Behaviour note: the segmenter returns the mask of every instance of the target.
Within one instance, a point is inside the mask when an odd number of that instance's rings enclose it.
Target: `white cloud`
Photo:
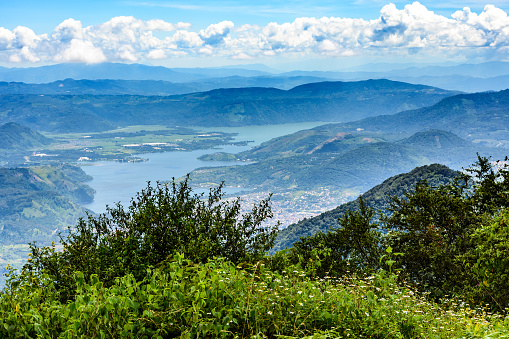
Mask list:
[[[230,32],[230,31],[234,26],[233,22],[229,21],[222,21],[222,22],[208,26],[205,30],[200,30],[199,35],[204,40],[205,44],[212,45],[216,45],[222,43],[224,39]]]
[[[0,27],[0,50],[4,50],[10,48],[13,40],[15,39],[15,34],[9,30],[2,27]]]
[[[83,39],[84,34],[81,22],[71,18],[64,21],[59,25],[55,28],[54,32],[51,36],[53,40],[63,42],[69,42],[73,39]]]
[[[27,47],[35,47],[37,44],[41,39],[41,37],[36,35],[32,29],[22,26],[17,26],[13,31],[15,38],[15,43],[18,48]]]
[[[213,55],[214,51],[214,49],[209,45],[207,45],[199,49],[199,52],[200,54],[209,56]]]
[[[46,61],[69,62],[134,61],[175,57],[230,57],[235,59],[280,56],[322,56],[335,57],[393,55],[403,56],[417,54],[449,57],[457,55],[470,55],[480,58],[506,60],[509,47],[509,19],[506,12],[492,5],[485,6],[483,11],[476,13],[466,7],[457,11],[449,17],[434,13],[418,2],[414,2],[399,9],[393,4],[382,6],[378,19],[371,20],[329,17],[302,17],[286,23],[270,23],[262,27],[248,24],[236,28],[232,20],[212,24],[202,30],[192,31],[190,23],[172,23],[157,19],[145,21],[131,16],[120,16],[98,25],[83,27],[80,21],[70,18],[58,25],[51,34],[36,35],[30,28],[19,26],[12,30],[0,27],[0,59],[12,62],[31,62]]]
[[[198,47],[203,45],[203,41],[198,34],[194,32],[190,32],[183,30],[178,30],[172,37],[172,38],[167,40],[181,48],[187,48]]]
[[[135,51],[133,47],[129,45],[125,45],[121,47],[120,47],[117,54],[118,56],[121,60],[134,62],[138,60],[138,58],[134,55]]]
[[[28,46],[23,46],[21,49],[20,54],[22,57],[23,58],[28,61],[34,63],[40,61],[40,58],[35,55],[30,49]]]
[[[20,56],[16,54],[12,54],[11,56],[10,54],[8,61],[14,63],[18,63],[22,62],[22,60]]]
[[[239,60],[248,60],[253,59],[253,57],[245,53],[242,52],[232,56],[232,59]]]
[[[71,62],[94,63],[98,63],[103,62],[107,60],[105,56],[100,48],[96,47],[89,41],[85,41],[77,39],[72,39],[68,47],[54,57],[54,61],[61,62]]]
[[[167,58],[167,57],[166,53],[162,50],[160,49],[156,49],[158,50],[153,50],[148,53],[147,56],[148,59],[156,60],[163,59]]]

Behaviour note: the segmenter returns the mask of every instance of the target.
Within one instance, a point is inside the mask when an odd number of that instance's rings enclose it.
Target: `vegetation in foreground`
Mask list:
[[[221,189],[212,190],[207,201],[192,193],[186,180],[180,184],[149,186],[136,197],[127,210],[119,205],[100,216],[81,221],[73,233],[62,240],[63,250],[32,245],[30,259],[19,274],[10,270],[7,286],[0,296],[0,337],[83,338],[211,338],[215,337],[320,338],[489,338],[509,336],[509,319],[505,317],[509,302],[507,272],[509,221],[508,200],[509,171],[503,167],[496,170],[488,159],[480,158],[474,167],[451,184],[433,187],[423,181],[404,197],[391,199],[388,214],[377,216],[360,200],[359,210],[345,213],[337,229],[303,238],[288,250],[265,256],[274,243],[277,227],[264,227],[262,222],[272,216],[269,199],[262,201],[249,213],[240,216],[239,202],[221,202]]]

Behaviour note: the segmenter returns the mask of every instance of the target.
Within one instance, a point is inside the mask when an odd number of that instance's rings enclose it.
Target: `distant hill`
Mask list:
[[[292,71],[279,74],[285,76],[310,76],[325,77],[333,79],[342,80],[382,79],[380,78],[392,79],[399,78],[397,79],[424,77],[432,77],[455,76],[486,78],[495,77],[503,75],[509,75],[509,62],[497,61],[487,62],[475,64],[443,65],[433,65],[419,66],[419,65],[401,68],[388,63],[383,66],[370,69],[369,65],[355,68],[353,71]]]
[[[486,156],[492,155],[494,158],[503,159],[506,153],[506,149],[486,147],[469,142],[449,132],[438,130],[419,132],[408,138],[390,142],[373,139],[358,131],[334,138],[334,146],[329,153],[325,147],[316,148],[323,145],[325,136],[321,135],[318,139],[304,137],[314,134],[308,132],[317,131],[324,132],[324,125],[307,131],[301,131],[285,137],[286,144],[278,138],[260,145],[261,149],[257,148],[239,154],[240,159],[258,161],[250,165],[222,167],[201,168],[191,172],[194,184],[209,183],[213,180],[218,183],[223,181],[228,185],[275,192],[291,190],[315,190],[321,188],[329,188],[333,190],[348,190],[363,192],[391,176],[408,171],[416,167],[433,163],[441,163],[457,169],[471,165],[477,158],[476,153]],[[273,156],[268,156],[269,151],[260,155],[260,150],[271,150]],[[290,151],[292,146],[298,151]],[[299,143],[304,140],[310,144]],[[281,146],[283,151],[278,151]]]
[[[387,200],[389,196],[401,196],[410,191],[419,181],[424,180],[434,186],[444,184],[450,181],[460,173],[450,169],[443,165],[433,164],[424,166],[418,167],[407,173],[396,175],[386,180],[382,183],[372,188],[361,195],[365,202],[376,211],[381,210],[385,212],[388,206]],[[338,226],[337,222],[338,218],[342,217],[347,210],[358,210],[358,197],[356,200],[343,204],[332,210],[323,213],[315,217],[302,220],[285,228],[278,233],[275,250],[279,250],[291,247],[295,241],[299,240],[303,236],[309,236],[319,231],[325,232]]]
[[[280,73],[263,65],[239,65],[223,67],[195,68],[170,68],[137,64],[108,63],[96,64],[60,64],[47,66],[26,68],[12,68],[0,67],[0,81],[36,84],[50,83],[66,79],[83,80],[107,80],[164,81],[174,85],[160,85],[166,89],[159,90],[147,84],[147,92],[141,86],[135,90],[130,86],[116,94],[159,95],[170,95],[204,91],[220,88],[249,87],[271,87],[286,89],[305,83],[328,80],[357,81],[372,79],[385,79],[432,86],[455,91],[477,92],[508,89],[509,62],[485,62],[487,63],[438,66],[422,66],[404,67],[387,64],[376,67],[365,66],[348,71],[296,71]],[[21,94],[60,94],[62,90],[51,93],[47,90],[41,91],[33,85],[32,91],[15,92]],[[92,89],[80,92],[75,88],[66,93],[77,94],[95,94]],[[298,77],[310,79],[299,83]],[[7,89],[9,94],[14,94],[11,89]],[[0,84],[0,94],[3,88]],[[289,81],[283,79],[294,79]]]
[[[432,129],[440,129],[445,130],[471,141],[482,142],[494,146],[509,146],[502,140],[509,140],[509,89],[504,91],[456,95],[442,100],[432,106],[398,113],[393,115],[387,115],[367,118],[356,122],[335,125],[335,128],[340,131],[349,131],[361,128],[367,131],[383,133],[397,133],[403,135],[407,135],[421,131]]]
[[[373,65],[374,67],[367,65],[355,68],[350,71],[294,71],[280,74],[280,76],[311,76],[331,79],[332,80],[342,80],[357,81],[369,79],[387,79],[409,83],[427,85],[450,90],[469,92],[497,91],[509,88],[509,62],[501,62],[497,61],[474,64],[447,65],[429,66],[411,66],[401,67],[401,65],[387,64]]]
[[[34,148],[48,145],[52,143],[52,139],[46,137],[34,131],[27,127],[16,124],[17,123],[10,122],[0,126],[0,149],[11,150],[28,150]]]
[[[484,78],[509,74],[509,62],[497,61],[488,62],[473,64],[466,64],[443,66],[410,67],[405,69],[390,71],[395,76],[431,76],[429,75],[438,76],[460,75]]]
[[[0,109],[5,112],[9,112],[5,118],[38,130],[62,132],[78,132],[102,131],[118,126],[141,124],[155,124],[205,126],[239,126],[312,121],[350,121],[381,114],[392,114],[407,109],[428,106],[455,93],[426,86],[407,84],[385,80],[371,80],[358,82],[326,82],[302,85],[287,91],[270,88],[239,88],[221,89],[175,96],[148,96],[62,95],[58,96],[36,95],[0,95]]]
[[[157,66],[149,66],[138,64],[108,63],[93,64],[75,63],[66,63],[47,66],[24,68],[4,68],[0,69],[0,80],[10,82],[41,83],[52,82],[69,78],[76,79],[87,79],[91,80],[100,79],[148,80],[162,80],[174,82],[182,82],[191,81],[204,78],[204,76],[175,71],[165,67]]]
[[[409,83],[426,85],[452,90],[475,93],[473,92],[497,91],[504,90],[509,88],[509,75],[500,75],[486,78],[460,75],[456,74],[457,75],[429,76],[430,75],[424,76],[413,77],[405,76],[389,76],[390,79]]]
[[[426,159],[426,163],[438,162],[456,168],[467,165],[476,160],[476,153],[487,154],[503,158],[506,152],[505,148],[493,148],[482,144],[470,142],[452,133],[437,129],[418,132],[407,138],[401,139],[401,135],[395,134],[389,134],[352,130],[348,132],[342,132],[339,124],[328,124],[272,139],[248,150],[234,155],[221,153],[211,154],[201,157],[202,160],[209,160],[234,159],[246,161],[259,161],[271,158],[283,158],[298,155],[306,155],[336,157],[349,151],[360,149],[354,153],[378,148],[378,142],[389,142],[408,150],[417,158]]]
[[[77,204],[92,202],[94,191],[83,182],[90,179],[79,167],[70,165],[60,165],[56,167],[47,166],[27,168],[0,168],[0,244],[25,244],[31,241],[36,241],[46,243],[56,239],[57,233],[75,225],[79,217],[86,217],[86,210]]]

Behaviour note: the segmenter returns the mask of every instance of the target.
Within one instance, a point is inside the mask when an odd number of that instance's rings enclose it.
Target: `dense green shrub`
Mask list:
[[[498,214],[498,215],[488,218],[484,224],[473,232],[471,236],[472,249],[462,257],[471,276],[471,284],[465,288],[462,292],[468,299],[477,304],[490,304],[495,311],[502,312],[507,312],[509,309],[509,210],[505,209]]]
[[[166,258],[178,252],[183,254],[192,262],[204,262],[215,256],[234,262],[254,262],[262,258],[273,245],[278,226],[267,226],[262,223],[272,216],[269,199],[263,200],[248,213],[241,215],[241,204],[239,199],[233,201],[223,200],[222,186],[211,190],[207,200],[203,199],[203,195],[193,194],[187,179],[179,183],[150,185],[133,199],[126,210],[119,204],[97,217],[89,216],[87,220],[82,219],[66,238],[60,239],[64,249],[58,252],[49,247],[32,247],[31,259],[25,267],[25,271],[37,274],[44,272],[50,276],[56,289],[63,292],[62,299],[69,297],[74,289],[74,273],[79,270],[87,278],[94,274],[107,286],[111,285],[116,277],[132,274],[137,280],[142,280],[148,268],[163,262]]]
[[[487,158],[479,157],[475,164],[460,175],[453,182],[435,187],[424,181],[418,183],[413,190],[400,197],[390,197],[388,212],[377,217],[360,198],[358,211],[349,211],[338,221],[339,227],[328,232],[302,238],[286,253],[287,261],[294,264],[299,263],[320,277],[329,274],[341,276],[348,275],[354,272],[368,274],[384,267],[382,257],[386,248],[391,247],[395,253],[401,253],[391,268],[400,270],[400,279],[412,284],[422,292],[428,293],[430,297],[439,299],[449,295],[459,295],[474,303],[487,302],[494,309],[504,312],[509,305],[509,285],[506,278],[509,271],[505,258],[509,255],[504,217],[493,218],[499,211],[509,207],[509,170],[503,162],[492,162]],[[480,281],[484,285],[479,288]]]

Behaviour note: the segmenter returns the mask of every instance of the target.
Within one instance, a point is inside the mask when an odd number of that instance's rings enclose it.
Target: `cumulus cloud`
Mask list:
[[[69,42],[74,39],[83,39],[84,34],[81,22],[71,18],[66,20],[60,24],[54,29],[54,33],[52,35],[52,39],[55,41],[60,41],[61,43],[65,43]]]
[[[204,30],[201,30],[199,33],[200,37],[203,39],[205,44],[211,45],[215,45],[219,44],[223,42],[225,37],[229,34],[231,30],[234,26],[233,22],[229,21],[224,21],[217,24],[211,25]]]
[[[150,59],[156,60],[160,59],[164,59],[168,57],[164,51],[165,50],[158,49],[150,51],[147,55],[147,58]]]
[[[273,22],[263,26],[245,24],[237,28],[232,20],[213,23],[204,29],[193,31],[190,23],[172,23],[157,19],[145,21],[131,16],[120,16],[98,25],[84,27],[78,19],[66,19],[49,34],[36,35],[30,28],[19,26],[12,30],[0,27],[0,60],[11,62],[32,62],[45,61],[68,62],[137,61],[192,56],[211,57],[218,56],[238,59],[285,56],[322,56],[337,57],[392,55],[403,55],[428,54],[436,56],[473,55],[477,57],[507,59],[509,48],[509,19],[506,12],[492,5],[487,5],[481,13],[474,13],[467,7],[458,10],[448,17],[434,13],[417,1],[398,9],[393,3],[382,7],[378,19],[370,20],[350,18],[324,17],[320,18],[308,17],[297,18],[293,22],[277,23]]]
[[[94,63],[98,63],[106,61],[107,59],[100,48],[96,47],[89,41],[85,41],[77,39],[72,39],[69,44],[70,45],[54,57],[54,61],[61,62],[71,62]]]

